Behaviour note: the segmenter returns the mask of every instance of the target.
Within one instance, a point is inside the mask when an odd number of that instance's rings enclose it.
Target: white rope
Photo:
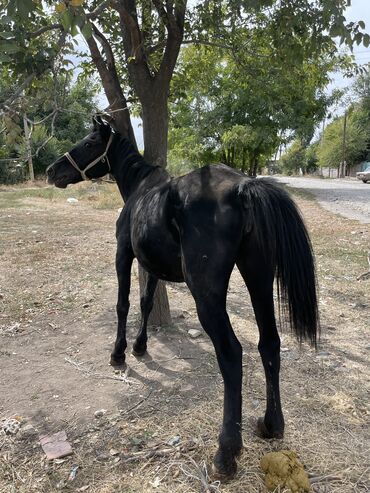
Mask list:
[[[92,179],[86,176],[86,172],[94,166],[99,162],[102,161],[103,163],[107,160],[108,168],[108,172],[112,171],[111,170],[111,167],[107,154],[113,139],[113,133],[111,133],[108,141],[107,146],[103,154],[98,157],[86,166],[84,170],[80,169],[76,162],[72,157],[68,151],[64,155],[68,160],[73,167],[80,173],[83,180],[87,181]]]

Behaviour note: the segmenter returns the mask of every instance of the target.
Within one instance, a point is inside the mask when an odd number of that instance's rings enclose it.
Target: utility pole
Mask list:
[[[342,162],[340,168],[340,172],[339,177],[342,178],[345,176],[346,158],[346,141],[347,121],[347,109],[346,109],[344,114],[343,133],[343,139],[342,158]]]
[[[323,146],[324,140],[324,135],[326,123],[326,118],[325,115],[323,120],[322,127],[322,132],[320,141],[320,145]],[[320,171],[322,177],[323,175],[323,170],[322,166],[320,166]],[[330,166],[329,168],[329,179],[330,177]]]
[[[29,169],[29,173],[30,181],[34,183],[34,173],[32,156],[31,135],[28,124],[27,115],[25,114],[24,113],[23,118],[24,128],[26,144],[27,154],[28,165]]]

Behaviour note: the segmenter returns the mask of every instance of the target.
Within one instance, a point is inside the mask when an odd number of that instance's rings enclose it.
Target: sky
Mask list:
[[[365,31],[370,34],[370,0],[352,0],[350,5],[345,12],[346,21],[356,21],[363,20],[365,23]],[[353,83],[353,79],[344,78],[340,73],[334,73],[332,77],[332,81],[328,88],[330,92],[335,88],[344,88],[349,86]],[[359,46],[355,46],[354,53],[357,63],[362,64],[370,63],[370,47],[366,48],[361,45]],[[144,146],[143,141],[141,119],[132,117],[132,122],[139,149],[143,149]],[[107,100],[102,92],[99,102],[102,107],[107,107]],[[345,108],[337,107],[333,114],[342,114]]]

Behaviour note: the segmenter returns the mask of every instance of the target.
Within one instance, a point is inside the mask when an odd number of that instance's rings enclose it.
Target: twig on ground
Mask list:
[[[367,258],[369,266],[369,270],[368,271],[363,273],[357,277],[357,280],[361,280],[370,279],[370,249],[368,252],[368,256]]]
[[[127,463],[133,462],[134,461],[146,459],[154,457],[162,457],[167,456],[176,451],[175,450],[172,446],[171,448],[161,449],[156,448],[148,450],[135,452],[128,456],[122,458],[122,462]]]
[[[153,391],[151,389],[147,396],[143,398],[138,402],[136,404],[125,410],[120,412],[121,415],[126,415],[130,413],[132,411],[136,409],[144,403],[151,395]]]
[[[65,356],[65,361],[69,363],[82,372],[86,375],[93,378],[100,379],[108,379],[120,381],[127,383],[129,385],[133,384],[140,385],[139,383],[132,380],[128,379],[127,375],[121,373],[120,375],[108,375],[97,372],[95,372],[91,369],[82,366],[86,363],[75,361]]]

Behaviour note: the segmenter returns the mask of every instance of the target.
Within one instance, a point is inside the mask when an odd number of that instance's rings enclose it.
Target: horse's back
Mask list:
[[[212,200],[217,201],[222,200],[230,196],[230,194],[234,194],[236,188],[241,181],[249,179],[244,174],[223,164],[206,165],[185,175],[173,180],[173,185],[176,189],[180,200],[186,201],[202,199],[206,201]]]

